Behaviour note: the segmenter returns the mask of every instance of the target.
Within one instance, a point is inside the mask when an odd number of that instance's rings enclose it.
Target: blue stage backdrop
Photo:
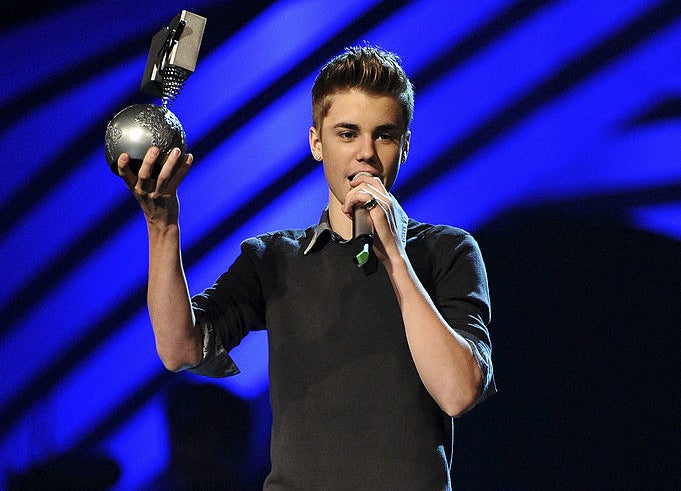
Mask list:
[[[217,0],[20,1],[4,7],[1,32],[0,119],[0,361],[0,478],[6,489],[51,478],[53,484],[73,477],[119,490],[162,489],[197,426],[214,414],[213,434],[238,443],[216,460],[240,480],[233,489],[255,489],[267,470],[269,418],[266,333],[251,333],[233,354],[243,373],[223,381],[166,373],[157,357],[145,305],[147,257],[146,228],[136,203],[104,161],[104,129],[113,114],[131,103],[152,102],[138,91],[152,35],[184,8],[208,18],[197,69],[172,107],[184,125],[196,163],[180,190],[184,261],[192,294],[208,286],[233,260],[243,238],[278,228],[305,227],[316,221],[327,199],[322,170],[309,154],[310,88],[317,68],[348,45],[369,42],[399,53],[415,85],[416,103],[411,150],[393,191],[409,213],[420,220],[460,226],[474,232],[486,257],[492,293],[494,355],[500,393],[457,421],[454,476],[458,489],[640,489],[678,483],[681,451],[678,422],[681,275],[681,1],[591,0],[539,1],[475,0],[215,1]]]

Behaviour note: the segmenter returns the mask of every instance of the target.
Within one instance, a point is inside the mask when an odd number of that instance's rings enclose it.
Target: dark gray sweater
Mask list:
[[[409,351],[400,310],[387,274],[380,264],[373,274],[366,275],[352,263],[357,244],[343,241],[330,230],[325,215],[319,225],[305,230],[278,231],[247,240],[242,245],[241,254],[216,284],[193,299],[197,320],[206,334],[205,361],[191,371],[210,376],[222,376],[237,372],[227,353],[252,329],[268,329],[270,385],[273,419],[271,446],[272,470],[265,483],[264,490],[450,490],[451,420],[441,410],[423,387]],[[469,341],[484,373],[481,400],[495,392],[488,325],[490,313],[486,274],[478,246],[468,232],[452,227],[434,226],[409,220],[407,230],[407,253],[420,280],[449,325]]]

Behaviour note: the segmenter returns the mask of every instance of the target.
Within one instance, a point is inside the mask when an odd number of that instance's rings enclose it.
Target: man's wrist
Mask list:
[[[396,252],[391,254],[387,254],[386,259],[384,262],[384,266],[389,274],[395,274],[401,271],[408,273],[409,269],[409,260],[406,256],[399,253],[400,252]]]
[[[177,221],[173,222],[162,221],[156,220],[147,220],[147,228],[150,239],[161,239],[165,238],[169,236],[174,236],[178,235],[179,231],[179,225]]]

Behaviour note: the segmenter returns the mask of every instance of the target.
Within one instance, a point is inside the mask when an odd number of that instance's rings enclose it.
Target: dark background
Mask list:
[[[219,381],[166,373],[157,358],[145,309],[146,233],[138,208],[103,160],[103,134],[108,119],[128,104],[151,101],[138,91],[151,36],[184,8],[208,18],[197,69],[172,107],[183,123],[197,164],[181,188],[184,260],[192,294],[209,285],[235,257],[240,240],[259,232],[314,223],[327,199],[322,172],[307,149],[311,78],[320,65],[349,45],[366,41],[397,52],[417,88],[411,152],[393,192],[414,218],[464,227],[477,237],[487,264],[493,304],[493,355],[499,393],[457,421],[454,472],[456,489],[674,489],[679,484],[679,310],[681,267],[680,65],[681,3],[674,1],[358,1],[93,1],[3,2],[0,75],[0,256],[3,286],[0,290],[0,489],[192,489],[210,489],[217,482],[227,489],[257,489],[267,469],[269,411],[264,333],[253,333],[233,352],[243,374]]]

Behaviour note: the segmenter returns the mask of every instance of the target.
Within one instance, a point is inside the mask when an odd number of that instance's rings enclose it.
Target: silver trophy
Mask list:
[[[194,72],[207,18],[183,10],[168,25],[157,32],[153,37],[140,89],[143,93],[162,99],[162,105],[148,104],[134,104],[123,109],[116,114],[107,125],[105,136],[105,154],[107,162],[112,171],[118,175],[117,160],[121,153],[128,153],[130,157],[130,169],[137,174],[147,150],[152,146],[158,147],[160,152],[153,168],[152,175],[157,176],[170,151],[177,146],[184,155],[186,151],[186,135],[178,118],[168,108],[181,91],[188,77]]]

